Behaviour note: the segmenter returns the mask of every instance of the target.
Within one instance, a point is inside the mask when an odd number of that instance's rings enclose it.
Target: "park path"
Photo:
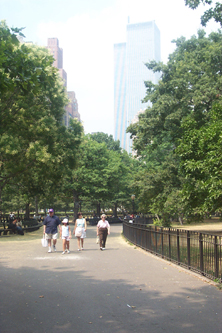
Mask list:
[[[122,225],[112,225],[111,234],[108,238],[106,251],[100,251],[96,241],[96,227],[88,226],[84,251],[78,252],[76,239],[71,239],[71,253],[62,255],[62,242],[58,241],[57,252],[48,254],[46,248],[41,248],[40,239],[29,241],[24,240],[8,242],[0,242],[0,333],[11,332],[15,333],[22,332],[72,332],[83,333],[91,332],[95,333],[162,332],[206,332],[215,333],[222,332],[222,293],[213,285],[198,277],[129,244],[121,237]]]

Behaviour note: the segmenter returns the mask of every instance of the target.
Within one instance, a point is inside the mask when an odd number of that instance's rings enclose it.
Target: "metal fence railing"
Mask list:
[[[127,222],[123,222],[123,234],[128,240],[137,246],[140,247],[165,259],[171,261],[188,269],[194,271],[211,279],[222,279],[222,236],[213,235],[209,234],[171,228],[166,228],[154,226],[149,226],[138,224],[131,224]]]

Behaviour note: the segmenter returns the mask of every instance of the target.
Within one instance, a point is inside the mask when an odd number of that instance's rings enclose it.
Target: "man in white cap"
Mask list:
[[[48,252],[50,253],[52,252],[51,247],[51,239],[53,239],[53,248],[55,252],[56,250],[56,245],[58,233],[57,227],[61,222],[57,216],[55,214],[54,216],[54,211],[51,207],[51,209],[49,209],[49,216],[46,217],[43,222],[43,233],[48,241],[48,245],[49,247]]]

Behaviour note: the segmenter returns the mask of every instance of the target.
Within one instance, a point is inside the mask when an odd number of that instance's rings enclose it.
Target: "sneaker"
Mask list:
[[[63,256],[65,253],[65,251],[63,251],[62,254]]]
[[[54,252],[56,252],[56,246],[54,244],[53,247]]]
[[[77,250],[80,251],[80,249]]]
[[[100,248],[101,252],[103,249],[101,246]]]
[[[68,255],[70,252],[70,250],[67,250]]]
[[[51,248],[49,248],[48,253],[51,253],[52,252]]]
[[[105,250],[105,248],[102,248],[102,250]]]

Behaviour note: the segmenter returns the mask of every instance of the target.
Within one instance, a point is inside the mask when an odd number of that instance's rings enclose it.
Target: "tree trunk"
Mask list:
[[[114,216],[116,219],[117,215],[117,202],[115,203],[114,212]]]
[[[183,224],[183,219],[180,215],[179,217],[179,221],[182,226]]]
[[[35,208],[36,214],[38,217],[38,198],[39,197],[35,196]]]
[[[30,203],[27,203],[26,206],[26,210],[25,215],[26,219],[29,219],[29,215],[30,217],[29,213],[30,215],[29,208]]]
[[[98,202],[97,205],[97,216],[100,217],[100,210],[101,212],[100,202]]]
[[[2,212],[2,188],[0,185],[0,212]]]
[[[74,207],[73,214],[73,218],[74,222],[76,220],[79,209],[79,199],[77,194],[73,189],[73,201]]]

